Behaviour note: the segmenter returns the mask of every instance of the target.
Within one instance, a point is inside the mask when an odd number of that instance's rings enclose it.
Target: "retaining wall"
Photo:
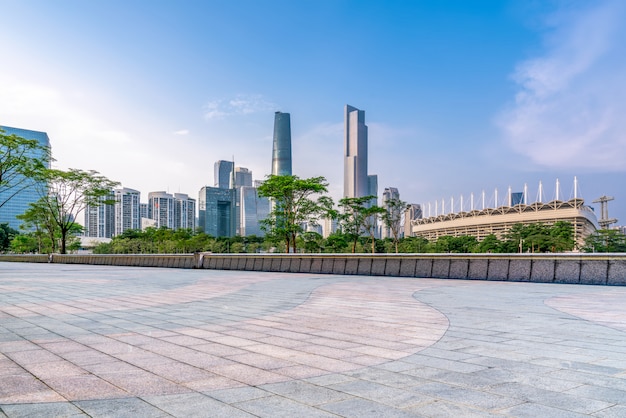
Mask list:
[[[0,261],[108,265],[149,267],[186,268],[302,273],[383,276],[507,281],[616,285],[626,285],[626,254],[403,254],[399,255],[381,254],[372,255],[364,254],[221,254],[199,253],[200,254],[134,255],[0,255]]]

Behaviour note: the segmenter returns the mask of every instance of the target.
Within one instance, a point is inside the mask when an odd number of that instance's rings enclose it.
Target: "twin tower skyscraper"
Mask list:
[[[365,124],[365,112],[346,104],[344,114],[344,197],[362,197],[370,195],[377,196],[377,175],[368,175],[368,128]],[[292,161],[290,113],[275,112],[273,141],[272,164],[272,175],[292,175]]]

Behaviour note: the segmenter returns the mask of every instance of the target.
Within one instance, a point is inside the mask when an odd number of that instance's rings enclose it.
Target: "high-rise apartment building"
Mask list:
[[[292,175],[292,163],[291,140],[290,113],[275,112],[272,157],[272,166],[271,175]]]
[[[128,188],[119,188],[114,190],[114,196],[115,202],[114,209],[115,221],[114,236],[120,235],[127,230],[141,230],[140,192],[136,190]]]
[[[422,218],[423,214],[422,205],[413,203],[409,204],[404,216],[404,237],[408,237],[413,235],[412,232],[412,227],[411,222]]]
[[[236,189],[210,187],[206,186],[201,188],[199,193],[198,206],[199,211],[198,226],[207,234],[217,237],[231,237],[236,235],[236,213],[235,209],[236,199]]]
[[[214,186],[218,188],[228,189],[233,187],[234,177],[234,162],[230,161],[220,160],[214,163]]]
[[[362,197],[370,195],[377,196],[377,175],[368,175],[368,128],[365,122],[365,112],[349,105],[346,105],[344,111],[344,197]]]
[[[174,221],[175,201],[173,196],[163,191],[156,192],[150,192],[148,196],[148,217],[155,221],[155,227],[158,228],[165,227],[170,229],[174,229]]]
[[[105,204],[104,201],[110,201],[114,199],[114,194],[112,191],[108,196],[103,196],[98,200],[102,203],[95,205],[86,205],[84,213],[84,236],[95,238],[110,238],[114,235],[115,225],[115,206],[111,204]]]
[[[22,223],[17,217],[25,212],[29,207],[30,203],[34,203],[40,199],[39,189],[45,190],[45,184],[28,181],[24,181],[24,177],[18,175],[15,179],[9,180],[9,184],[0,188],[0,219],[0,223],[8,223],[9,227],[17,230]],[[36,140],[43,147],[50,149],[50,142],[47,133],[23,129],[4,126],[0,126],[6,136],[14,134],[20,137],[31,140]],[[28,156],[31,157],[45,159],[45,153],[42,151],[38,151]]]
[[[195,199],[189,198],[188,194],[176,193],[174,195],[175,204],[174,215],[174,229],[188,229],[195,230],[196,220],[195,216],[196,208],[196,203]]]

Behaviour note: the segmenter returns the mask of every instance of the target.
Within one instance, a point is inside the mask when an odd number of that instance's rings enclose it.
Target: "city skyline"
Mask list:
[[[329,180],[331,194],[336,201],[343,195],[342,106],[350,102],[367,111],[370,171],[378,174],[379,188],[397,187],[404,201],[423,204],[482,189],[521,190],[524,185],[578,177],[585,202],[600,210],[592,201],[603,195],[616,197],[609,205],[609,215],[626,224],[626,191],[621,186],[626,169],[626,125],[618,116],[626,112],[625,5],[615,0],[558,2],[505,1],[487,5],[476,1],[412,4],[401,2],[283,2],[271,13],[261,4],[247,0],[221,4],[88,3],[31,1],[2,2],[6,22],[0,30],[0,44],[11,63],[0,70],[0,124],[49,133],[57,168],[93,169],[145,195],[152,191],[184,192],[195,198],[202,186],[213,185],[211,161],[233,159],[262,179],[271,172],[272,116],[277,110],[291,113],[293,173],[301,177],[324,176]]]

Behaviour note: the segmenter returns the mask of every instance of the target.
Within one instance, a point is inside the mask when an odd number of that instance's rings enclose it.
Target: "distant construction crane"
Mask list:
[[[615,224],[618,220],[614,218],[609,218],[608,213],[608,202],[614,200],[614,197],[610,196],[603,196],[593,201],[593,203],[600,203],[601,207],[601,216],[598,223],[602,229],[608,229],[611,224]]]

